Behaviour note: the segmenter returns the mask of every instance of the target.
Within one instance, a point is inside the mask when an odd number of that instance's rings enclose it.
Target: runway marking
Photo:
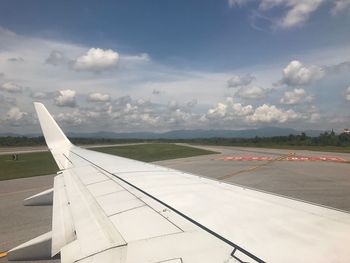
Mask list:
[[[228,156],[220,158],[214,160],[235,161],[316,161],[337,162],[350,162],[340,157],[326,156],[306,156],[286,155],[288,156],[283,156],[276,158],[265,156]]]
[[[218,178],[218,180],[225,180],[242,173],[255,171],[256,170],[259,168],[266,166],[273,162],[283,160],[283,159],[288,157],[288,155],[286,156],[280,156],[273,159],[270,159],[266,162],[262,164],[256,166],[241,170],[238,171],[224,176]]]
[[[256,166],[241,170],[218,178],[218,180],[225,180],[237,175],[240,174],[247,172],[251,172],[277,161],[322,161],[333,162],[350,163],[350,161],[348,161],[342,158],[338,157],[326,156],[328,157],[302,156],[296,156],[295,153],[290,153],[287,155],[285,155],[274,158],[270,157],[262,156],[228,156],[217,159],[215,160],[234,161],[266,161],[266,162]]]
[[[0,252],[0,258],[6,257],[7,255],[7,253],[5,252]]]
[[[5,193],[1,194],[0,193],[0,197],[9,196],[9,195],[21,193],[28,192],[36,190],[40,190],[40,189],[42,190],[44,188],[49,188],[53,186],[43,186],[41,187],[33,188],[22,190],[10,192]]]

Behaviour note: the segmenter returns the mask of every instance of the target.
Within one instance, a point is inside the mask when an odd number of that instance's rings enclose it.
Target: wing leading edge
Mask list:
[[[51,257],[60,253],[62,262],[167,262],[172,263],[185,262],[350,262],[350,251],[346,248],[350,241],[350,214],[269,194],[215,181],[155,165],[83,149],[72,145],[43,105],[39,103],[35,104],[41,126],[48,146],[61,170],[55,178],[53,193],[53,217],[50,252]],[[19,250],[15,248],[12,253],[15,257]]]

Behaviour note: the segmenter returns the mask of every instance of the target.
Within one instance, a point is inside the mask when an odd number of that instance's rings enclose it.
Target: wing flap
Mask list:
[[[62,173],[55,177],[54,182],[53,208],[52,223],[52,240],[51,253],[53,257],[60,252],[61,248],[68,244],[76,239],[75,228],[72,216],[70,209],[70,203],[68,199],[65,182]]]
[[[71,211],[77,237],[81,251],[81,257],[86,257],[95,253],[108,249],[112,247],[125,245],[126,243],[122,236],[120,234],[114,227],[94,198],[81,181],[73,169],[64,170],[63,174],[70,203],[70,211]],[[91,171],[95,170],[93,167]]]

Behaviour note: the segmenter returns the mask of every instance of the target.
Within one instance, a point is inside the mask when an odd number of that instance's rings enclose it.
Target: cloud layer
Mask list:
[[[32,101],[42,101],[55,116],[67,131],[156,131],[179,129],[215,128],[236,129],[260,127],[266,125],[291,126],[302,129],[307,128],[341,128],[348,119],[348,110],[345,106],[339,107],[339,102],[347,105],[350,100],[350,91],[348,79],[350,64],[345,51],[335,56],[331,53],[322,62],[314,61],[312,57],[300,56],[293,61],[282,58],[273,65],[267,64],[244,68],[218,71],[180,69],[159,63],[146,53],[129,54],[111,49],[94,48],[58,41],[20,36],[3,29],[0,33],[0,43],[5,43],[6,48],[0,47],[0,66],[2,74],[0,78],[0,132],[38,132],[39,128],[35,121]],[[15,63],[7,59],[23,57],[22,63]]]
[[[274,26],[279,28],[286,29],[303,25],[310,17],[313,13],[323,5],[325,5],[329,2],[332,2],[330,13],[335,16],[340,14],[344,12],[349,9],[350,5],[350,0],[283,0],[228,0],[228,3],[231,8],[237,7],[241,7],[247,5],[251,3],[258,3],[258,10],[261,12],[268,12],[275,9],[279,9],[286,10],[282,16],[268,19],[274,21]]]

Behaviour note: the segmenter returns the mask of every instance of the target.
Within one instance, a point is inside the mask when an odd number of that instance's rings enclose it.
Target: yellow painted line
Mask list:
[[[245,169],[235,172],[231,174],[230,174],[217,178],[219,180],[225,180],[242,173],[255,171],[256,170],[261,167],[268,165],[271,161],[267,162],[269,163],[265,163],[260,165]]]
[[[280,161],[285,159],[289,156],[288,155],[284,156],[276,157],[275,159],[267,161],[267,162],[253,167],[241,170],[224,176],[218,178],[218,180],[225,180],[242,173],[255,171],[256,170],[260,168],[268,165],[276,161]]]
[[[43,189],[53,187],[51,186],[43,186],[41,187],[33,188],[22,190],[16,191],[0,194],[0,197],[7,196],[20,193],[30,192],[36,190],[41,190]]]
[[[7,253],[5,252],[0,252],[0,258],[6,257],[7,255]]]

